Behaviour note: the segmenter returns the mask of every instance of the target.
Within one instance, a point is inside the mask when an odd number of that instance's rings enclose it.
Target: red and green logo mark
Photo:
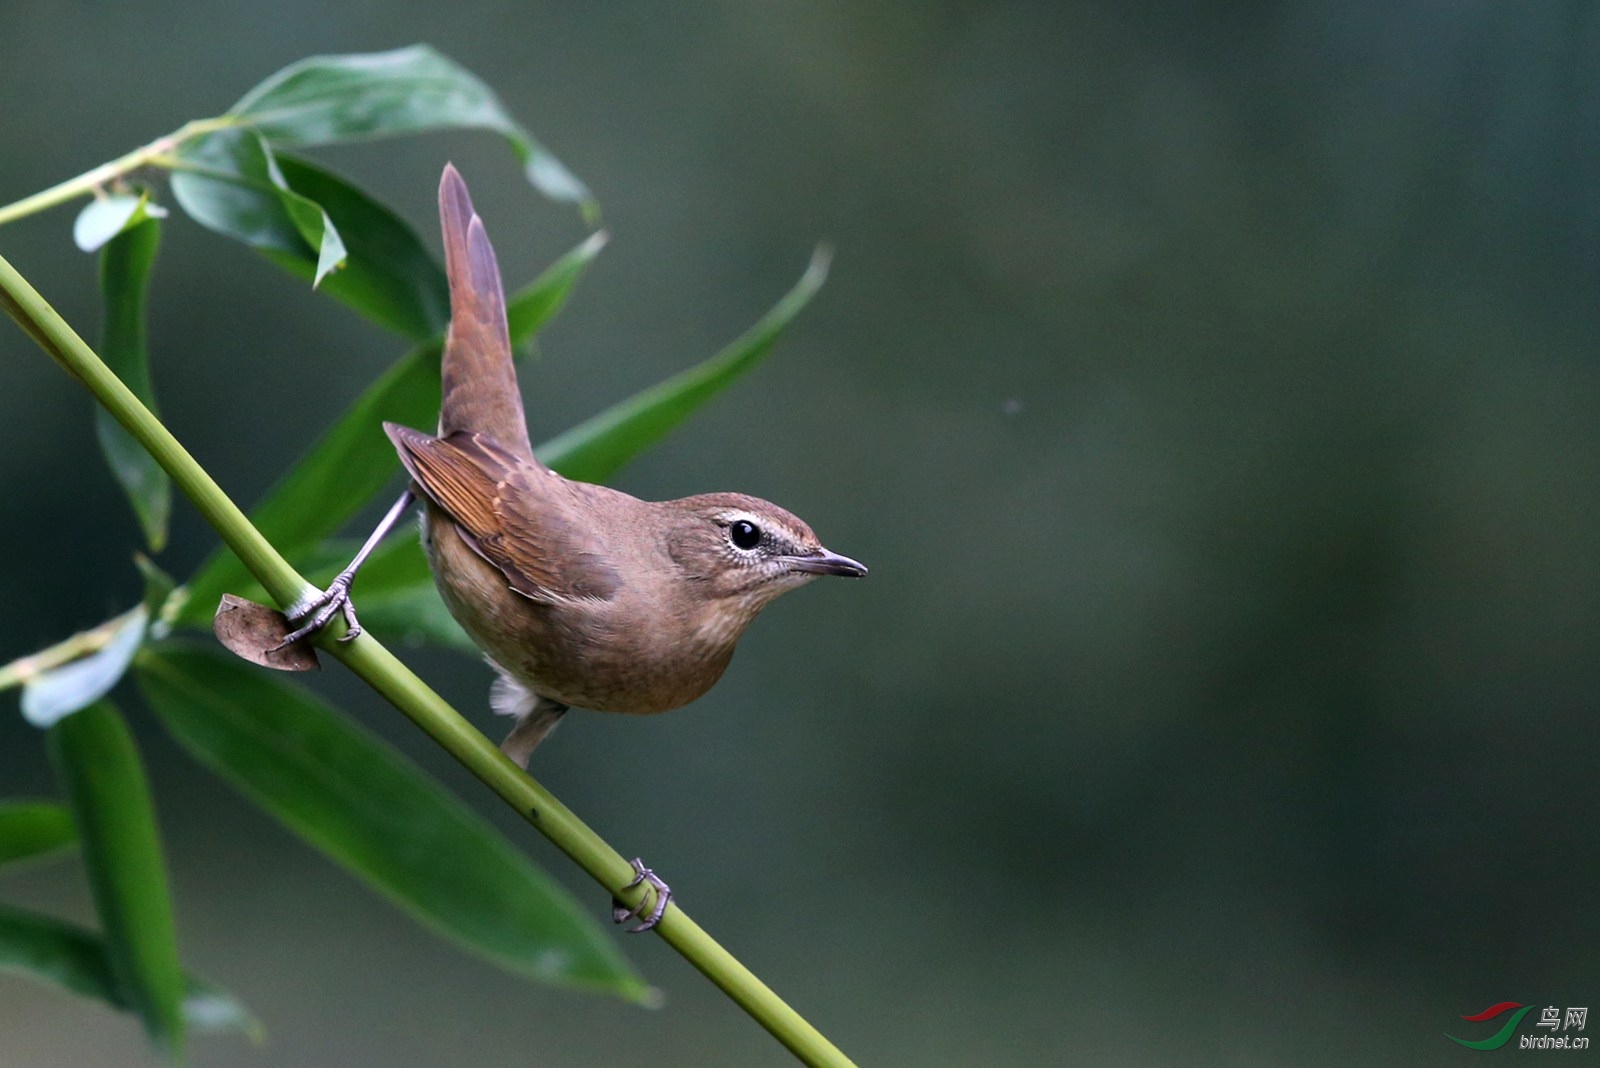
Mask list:
[[[1559,1006],[1549,1005],[1543,1009],[1533,1029],[1534,1033],[1522,1035],[1519,1044],[1520,1049],[1588,1049],[1590,1044],[1589,1038],[1579,1033],[1586,1028],[1588,1007],[1568,1006],[1563,1013]],[[1479,1023],[1494,1019],[1513,1010],[1517,1010],[1495,1034],[1485,1039],[1472,1041],[1445,1034],[1453,1041],[1465,1047],[1480,1050],[1499,1049],[1507,1044],[1523,1018],[1533,1007],[1507,1001],[1493,1005],[1479,1013],[1460,1017],[1465,1021]]]
[[[1511,1010],[1517,1010],[1497,1033],[1486,1039],[1474,1041],[1458,1038],[1447,1033],[1446,1037],[1468,1048],[1480,1050],[1493,1050],[1504,1046],[1511,1038],[1521,1020],[1533,1007],[1511,1001],[1505,1001],[1491,1006],[1481,1012],[1460,1017],[1465,1021],[1477,1023],[1493,1019]]]

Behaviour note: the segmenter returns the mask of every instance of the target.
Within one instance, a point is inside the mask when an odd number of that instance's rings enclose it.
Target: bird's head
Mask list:
[[[775,504],[743,494],[713,493],[665,503],[676,515],[667,547],[683,578],[709,602],[722,602],[747,620],[782,592],[799,587],[822,575],[859,577],[867,575],[866,566],[825,549],[807,523]]]

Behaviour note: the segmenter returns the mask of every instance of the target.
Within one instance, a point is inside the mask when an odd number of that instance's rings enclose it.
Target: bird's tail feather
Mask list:
[[[480,217],[475,212],[464,180],[452,165],[446,165],[440,185],[439,202],[452,315],[442,358],[442,400],[439,429],[441,437],[456,431],[478,431],[521,458],[533,458],[509,340],[504,293],[496,258]]]

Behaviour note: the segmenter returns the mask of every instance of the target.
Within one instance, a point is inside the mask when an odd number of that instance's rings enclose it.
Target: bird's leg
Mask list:
[[[642,923],[628,929],[629,933],[640,933],[651,929],[660,921],[672,897],[672,890],[661,878],[643,864],[642,859],[636,857],[631,862],[635,875],[634,879],[621,889],[625,890],[647,883],[655,892],[655,904],[648,917],[644,917],[645,906],[650,900],[650,895],[644,895],[637,906],[630,908],[617,898],[613,898],[613,922],[620,924],[631,918],[642,918]]]
[[[352,641],[362,633],[349,592],[357,571],[377,546],[399,521],[415,498],[409,487],[389,510],[348,566],[335,577],[326,590],[306,598],[291,607],[285,614],[290,623],[299,625],[273,649],[282,649],[316,632],[329,623],[336,614],[342,614],[349,630],[339,639],[341,643]]]
[[[517,691],[527,695],[524,704],[531,698],[531,707],[511,713],[520,717],[499,747],[519,766],[526,769],[532,752],[553,730],[568,710],[568,705],[533,694],[509,676],[502,674],[491,689],[491,706],[498,712],[504,712],[503,701],[499,694],[508,692],[514,695],[511,699],[516,700]]]

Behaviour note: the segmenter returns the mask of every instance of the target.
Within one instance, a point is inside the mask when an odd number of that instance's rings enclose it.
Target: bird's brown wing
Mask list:
[[[453,519],[464,540],[480,556],[503,573],[512,589],[534,600],[589,598],[610,599],[620,586],[619,578],[593,534],[572,521],[563,497],[570,488],[559,475],[521,460],[481,433],[456,433],[442,439],[388,422],[383,425],[418,489]]]

